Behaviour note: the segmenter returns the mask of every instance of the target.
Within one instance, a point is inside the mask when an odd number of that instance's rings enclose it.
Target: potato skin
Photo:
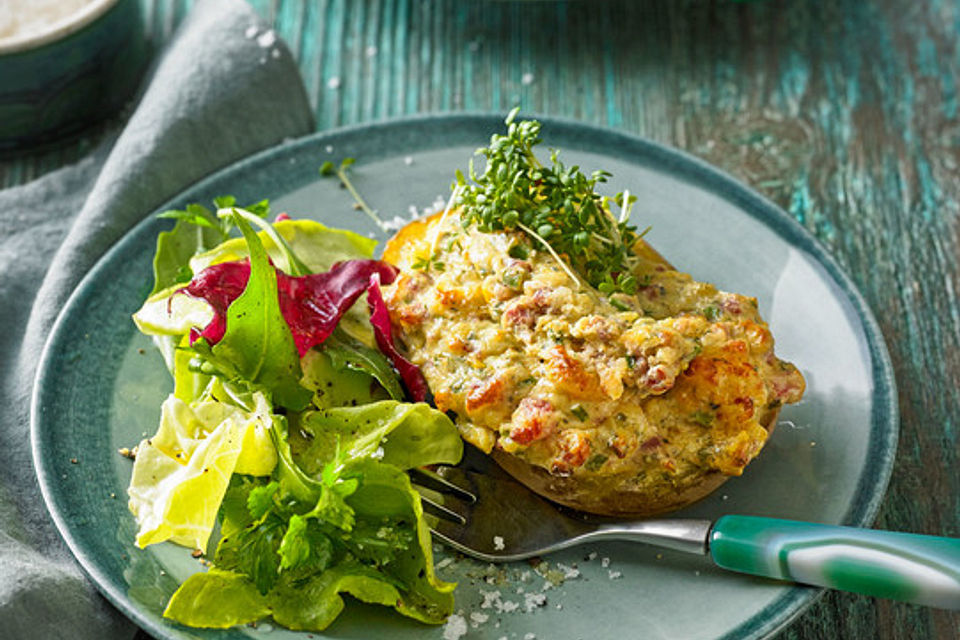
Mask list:
[[[662,316],[675,335],[656,334],[674,351],[690,345],[687,333],[697,331],[697,348],[677,362],[661,385],[658,378],[632,383],[646,386],[642,395],[626,391],[618,379],[611,384],[559,345],[540,350],[542,367],[531,374],[538,382],[532,391],[516,392],[517,377],[478,378],[460,397],[429,357],[420,361],[441,410],[455,412],[464,438],[489,453],[504,470],[535,492],[559,504],[590,513],[627,517],[652,516],[680,509],[710,494],[754,457],[774,427],[782,403],[795,402],[803,392],[803,379],[793,366],[774,358],[772,337],[753,309],[746,311],[751,299],[724,293],[677,273],[667,260],[641,238],[632,249],[666,295],[649,297],[650,313]],[[437,256],[438,240],[458,214],[451,212],[413,221],[400,230],[385,246],[383,258],[402,270],[395,290],[386,294],[398,335],[415,360],[424,348],[462,359],[476,356],[476,345],[450,329],[449,322],[430,332],[423,329],[436,314],[463,313],[463,307],[476,306],[478,297],[458,278],[453,285],[443,279],[451,273],[427,276],[412,267],[426,250]],[[638,442],[620,449],[588,429],[563,429],[571,416],[539,420],[531,433],[523,402],[547,384],[555,396],[567,397],[565,408],[609,408],[615,414],[618,394],[626,393],[619,402],[659,410],[657,429],[637,424]],[[483,288],[483,299],[503,312],[499,323],[531,342],[551,310],[537,305],[536,295],[524,297],[517,291],[508,291],[488,277]],[[689,306],[708,298],[731,306],[716,323],[702,319],[699,311],[684,311],[675,323],[669,316],[668,299],[675,291],[690,299],[682,303]],[[710,412],[708,433],[716,433],[716,440],[705,440],[691,420],[691,410],[700,407]],[[713,446],[714,452],[700,463],[687,439],[695,437]],[[749,379],[723,380],[723,372],[743,370],[756,389],[748,394]],[[699,338],[719,333],[727,337],[701,352]],[[475,250],[465,240],[456,255],[446,255],[450,263]],[[556,452],[572,439],[578,443],[577,450]],[[598,469],[588,467],[597,458],[610,458]],[[742,412],[748,424],[741,429],[738,416]],[[598,341],[613,342],[601,332]],[[627,331],[623,340],[638,340]],[[717,374],[720,381],[703,380]],[[606,455],[591,457],[601,448]],[[668,416],[674,409],[684,415]],[[689,367],[695,359],[701,366]]]

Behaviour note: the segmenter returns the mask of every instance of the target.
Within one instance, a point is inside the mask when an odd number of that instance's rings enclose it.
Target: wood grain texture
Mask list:
[[[505,111],[518,103],[525,112],[566,117],[621,129],[688,150],[731,173],[777,202],[820,239],[854,279],[875,312],[894,358],[903,429],[895,470],[877,527],[960,537],[960,161],[960,120],[957,85],[960,80],[960,3],[956,0],[839,0],[831,2],[758,2],[654,0],[518,3],[453,0],[253,0],[254,4],[289,45],[300,66],[321,129],[415,113],[469,110]],[[960,638],[960,614],[830,592],[780,635],[784,638]],[[0,187],[18,184],[85,156],[107,126],[56,149],[0,162]],[[143,0],[151,37],[162,45],[189,8],[190,0]]]

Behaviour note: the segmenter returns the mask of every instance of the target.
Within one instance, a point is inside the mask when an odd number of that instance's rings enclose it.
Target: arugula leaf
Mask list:
[[[243,219],[252,225],[260,228],[262,233],[266,234],[280,251],[286,264],[285,273],[294,276],[302,276],[311,273],[310,268],[301,261],[292,248],[273,226],[255,214],[245,209],[232,207],[228,207],[218,211],[218,216],[225,218],[232,216]]]
[[[254,387],[270,391],[278,404],[293,410],[301,410],[309,404],[312,393],[299,384],[301,373],[299,357],[293,338],[281,312],[278,299],[277,276],[259,238],[244,219],[238,217],[234,220],[247,241],[250,253],[250,275],[243,293],[231,303],[227,310],[226,330],[221,340],[212,347],[202,338],[192,345],[196,352],[230,378],[245,381]]]

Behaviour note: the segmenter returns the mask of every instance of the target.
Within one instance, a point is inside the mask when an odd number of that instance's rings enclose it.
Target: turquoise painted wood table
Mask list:
[[[479,0],[257,0],[253,3],[288,43],[299,63],[321,129],[429,112],[503,111],[519,104],[525,112],[564,117],[623,130],[689,151],[725,170],[772,199],[812,232],[852,276],[876,315],[891,352],[899,389],[902,436],[891,483],[876,524],[879,528],[960,537],[960,211],[960,120],[957,84],[960,80],[960,2],[947,0],[839,0],[835,2],[761,2],[650,0],[594,2],[490,2]],[[960,614],[830,591],[780,635],[784,638],[960,638]],[[85,156],[118,122],[105,122],[54,148],[0,160],[0,188],[18,185]],[[161,46],[192,5],[189,0],[142,0],[149,34]]]

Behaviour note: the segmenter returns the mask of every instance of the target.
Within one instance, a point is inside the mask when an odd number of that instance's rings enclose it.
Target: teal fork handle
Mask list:
[[[808,523],[759,517],[731,515],[719,518],[711,529],[708,545],[711,558],[721,567],[739,572],[949,609],[960,609],[960,539]]]

